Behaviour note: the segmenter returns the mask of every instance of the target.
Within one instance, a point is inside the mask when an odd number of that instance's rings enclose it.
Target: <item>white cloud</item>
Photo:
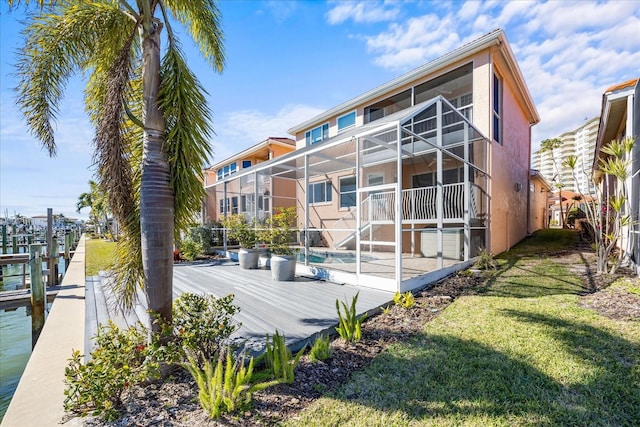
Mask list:
[[[362,1],[358,2],[336,2],[334,6],[328,11],[326,15],[328,23],[332,25],[340,24],[350,19],[356,23],[371,23],[389,21],[394,19],[398,16],[400,11],[397,6],[397,3],[388,3],[382,4],[372,1]]]
[[[323,112],[327,108],[304,105],[286,105],[273,115],[257,110],[243,110],[227,113],[218,121],[214,125],[216,132],[213,145],[214,151],[214,164],[237,153],[270,137],[293,137],[286,132],[290,128]]]

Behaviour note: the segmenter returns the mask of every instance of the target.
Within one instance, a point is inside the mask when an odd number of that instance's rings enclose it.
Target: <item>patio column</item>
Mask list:
[[[442,97],[436,103],[436,123],[437,127],[436,132],[436,144],[438,148],[436,154],[437,158],[437,186],[436,201],[437,223],[437,269],[443,269],[443,159],[442,148],[443,144],[442,133]]]
[[[356,176],[355,174],[356,188],[356,204],[355,208],[356,214],[355,236],[356,256],[356,279],[359,283],[361,272],[361,238],[360,234],[361,224],[361,205],[360,200],[361,194],[358,190],[360,189],[361,162],[360,155],[361,151],[360,146],[362,141],[361,137],[356,138],[355,150],[356,156],[355,154],[356,162],[355,168]]]
[[[223,217],[226,218],[228,213],[227,210],[227,197],[228,199],[227,190],[227,182],[224,182],[223,187]],[[225,226],[223,229],[223,249],[225,253],[225,257],[228,249],[227,235],[227,231]]]
[[[309,265],[309,204],[309,155],[305,153],[304,158],[304,166],[305,198],[304,219],[305,253],[305,266]]]
[[[471,192],[470,173],[469,134],[469,126],[467,122],[463,120],[464,142],[464,158],[465,162],[464,169],[464,206],[463,210],[464,230],[464,261],[468,261],[470,257],[470,241],[471,237],[470,222],[470,217],[471,207],[470,198]]]
[[[396,161],[397,165],[396,175],[397,174],[395,190],[395,271],[397,291],[401,291],[402,279],[402,253],[403,249],[402,240],[402,224],[403,226],[402,198],[402,131],[400,123],[397,124],[397,157]]]
[[[254,210],[253,208],[254,221],[256,221],[259,219],[258,214],[258,199],[259,195],[258,182],[258,178],[257,171],[253,171],[254,181]]]

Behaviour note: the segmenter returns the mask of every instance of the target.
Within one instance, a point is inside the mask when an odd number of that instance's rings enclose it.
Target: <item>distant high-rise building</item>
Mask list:
[[[560,182],[565,190],[587,194],[591,193],[594,187],[590,179],[594,158],[594,152],[598,133],[599,117],[588,120],[585,124],[570,132],[558,136],[562,144],[552,152],[535,152],[532,161],[533,168],[539,170],[546,180],[552,184],[555,189]],[[565,159],[571,155],[576,156],[577,160],[575,172],[576,182],[570,169],[561,166]],[[555,158],[555,167],[553,160]]]

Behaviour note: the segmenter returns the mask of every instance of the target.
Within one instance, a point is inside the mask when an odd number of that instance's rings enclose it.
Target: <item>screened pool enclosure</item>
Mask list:
[[[209,195],[219,201],[220,212],[225,215],[240,213],[261,223],[278,208],[296,206],[298,214],[299,273],[361,286],[402,292],[419,287],[467,265],[485,245],[489,210],[487,163],[489,141],[445,98],[439,96],[421,104],[402,110],[361,126],[353,127],[321,142],[243,170],[206,188]]]

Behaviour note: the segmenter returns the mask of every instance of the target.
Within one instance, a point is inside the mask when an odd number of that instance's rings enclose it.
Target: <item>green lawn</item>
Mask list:
[[[411,426],[420,425],[518,426],[595,425],[627,426],[640,425],[640,322],[613,321],[578,305],[579,294],[584,291],[571,266],[560,262],[557,257],[540,255],[574,245],[574,236],[567,230],[551,230],[526,240],[522,245],[498,257],[501,268],[479,295],[460,297],[435,320],[426,324],[423,333],[410,342],[396,344],[374,360],[368,368],[358,373],[334,395],[322,398],[289,425]],[[551,234],[555,234],[562,243],[550,242]]]
[[[116,247],[116,243],[99,239],[86,240],[86,242],[85,275],[90,276],[97,275],[99,271],[103,271],[110,270],[114,260]]]

